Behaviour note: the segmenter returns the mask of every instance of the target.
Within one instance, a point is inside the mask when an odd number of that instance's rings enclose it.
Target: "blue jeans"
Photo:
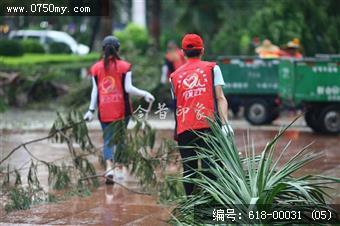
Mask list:
[[[116,135],[113,127],[112,127],[108,129],[107,128],[112,122],[100,122],[102,127],[104,144],[103,149],[103,154],[104,160],[114,160],[116,146],[121,144],[114,142],[114,140],[118,140],[113,137]],[[124,119],[126,128],[129,121],[129,117]]]

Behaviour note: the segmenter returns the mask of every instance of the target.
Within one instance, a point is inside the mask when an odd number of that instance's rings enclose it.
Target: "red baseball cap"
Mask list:
[[[182,42],[182,49],[187,50],[200,50],[204,47],[204,43],[202,39],[199,35],[195,34],[187,34],[183,37]]]

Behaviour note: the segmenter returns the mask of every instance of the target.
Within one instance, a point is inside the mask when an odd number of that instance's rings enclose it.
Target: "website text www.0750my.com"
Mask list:
[[[66,6],[57,6],[53,4],[41,3],[34,3],[36,4],[31,4],[27,6],[6,6],[6,12],[9,14],[21,14],[19,13],[32,15],[35,14],[49,14],[49,13],[62,15],[67,14],[87,13],[91,13],[91,7],[85,6],[76,6],[71,8]]]

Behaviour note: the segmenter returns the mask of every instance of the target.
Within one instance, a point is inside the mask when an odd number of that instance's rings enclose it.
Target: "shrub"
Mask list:
[[[91,33],[88,31],[84,32],[80,32],[80,31],[76,33],[72,36],[75,37],[77,42],[80,43],[85,44],[83,45],[88,45],[88,47],[91,43]]]
[[[21,44],[25,53],[45,53],[45,50],[42,44],[40,44],[40,42],[33,40],[25,40],[21,41]]]
[[[38,66],[38,64],[53,64],[70,63],[74,63],[72,64],[62,64],[65,66],[76,68],[81,68],[84,63],[86,68],[90,62],[91,63],[99,59],[99,54],[97,53],[90,53],[90,54],[82,56],[77,55],[61,54],[25,54],[24,56],[20,57],[2,57],[1,62],[1,64],[10,67],[15,67],[16,70],[20,67],[28,68],[27,67],[28,65],[33,66]]]
[[[114,35],[120,40],[123,51],[129,49],[137,49],[141,51],[143,53],[145,52],[148,46],[148,41],[149,39],[148,34],[146,29],[136,24],[132,23],[128,24],[124,30],[115,32]]]
[[[181,46],[181,41],[184,35],[184,34],[176,32],[170,31],[163,31],[160,37],[160,41],[161,49],[162,51],[166,51],[168,42],[171,40],[175,41],[178,45],[179,46]]]
[[[0,102],[0,112],[2,112],[6,111],[7,107],[8,107],[6,103],[3,99],[3,97],[1,97]]]
[[[22,56],[24,52],[23,49],[22,44],[21,46],[20,42],[12,40],[0,40],[0,55],[5,56]]]
[[[54,42],[49,45],[49,52],[53,54],[67,53],[68,54],[72,53],[72,51],[68,45],[64,43],[60,42]]]

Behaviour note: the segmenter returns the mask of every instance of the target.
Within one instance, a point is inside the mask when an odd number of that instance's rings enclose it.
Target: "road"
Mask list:
[[[84,198],[72,197],[63,202],[40,205],[35,206],[31,209],[7,214],[2,210],[0,214],[0,225],[21,224],[29,225],[42,224],[73,225],[78,224],[101,225],[167,225],[165,221],[169,218],[170,207],[159,204],[156,197],[131,193],[119,185],[107,186],[101,180],[101,186],[88,197]],[[292,128],[287,131],[277,145],[277,156],[290,139],[292,143],[282,162],[287,160],[303,147],[314,142],[310,149],[316,152],[322,152],[323,157],[305,167],[298,175],[311,174],[320,174],[331,176],[340,177],[340,151],[339,146],[340,136],[328,136],[316,135],[304,126],[303,120],[299,120]],[[29,111],[24,113],[14,112],[3,114],[0,123],[1,135],[0,145],[1,149],[1,159],[14,147],[25,141],[45,136],[53,121],[53,112],[37,112]],[[265,145],[283,126],[291,121],[293,117],[283,117],[270,126],[257,127],[251,126],[243,120],[230,120],[235,132],[235,139],[239,149],[242,153],[245,147],[244,138],[248,133],[257,152],[260,153]],[[62,158],[67,154],[67,148],[62,144],[57,144],[44,141],[31,145],[29,148],[36,157],[49,161]],[[173,120],[160,120],[156,118],[151,118],[149,123],[157,129],[157,139],[164,138],[172,139],[172,129],[174,125]],[[23,174],[27,173],[27,166],[23,164],[28,164],[29,156],[24,150],[18,150],[6,163],[10,163],[12,167],[23,167]],[[89,124],[90,135],[97,147],[101,146],[101,134],[99,123],[95,121]],[[123,183],[130,188],[138,189],[138,183],[134,178],[126,173]],[[340,185],[335,185],[335,190],[329,191],[332,198],[331,203],[340,203]],[[47,170],[39,166],[39,177],[47,189]]]

